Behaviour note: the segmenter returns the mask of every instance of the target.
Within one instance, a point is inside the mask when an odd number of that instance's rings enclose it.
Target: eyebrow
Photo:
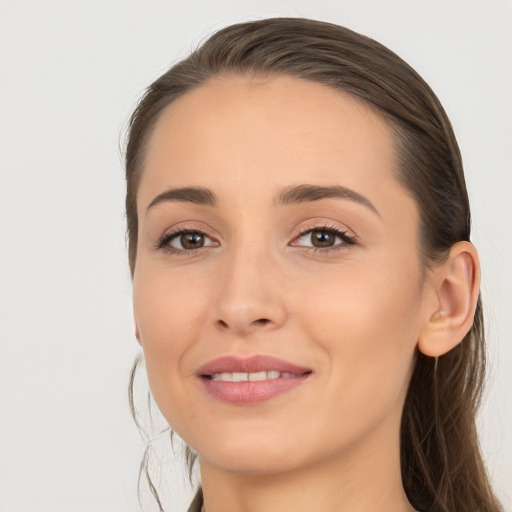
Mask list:
[[[195,204],[212,206],[216,206],[218,202],[217,198],[213,191],[207,188],[191,186],[189,187],[185,187],[173,189],[170,189],[156,196],[148,206],[146,212],[151,208],[163,202],[189,202]]]
[[[315,201],[330,198],[346,199],[354,201],[368,208],[380,217],[379,213],[373,204],[367,198],[355,191],[346,187],[338,185],[330,186],[322,186],[305,184],[303,185],[287,187],[281,191],[277,198],[273,201],[275,205],[287,205]]]
[[[287,187],[280,192],[273,202],[275,206],[282,206],[317,201],[323,199],[334,198],[351,200],[368,208],[380,217],[378,210],[375,207],[367,198],[355,191],[346,187],[338,185],[330,186],[322,186],[307,184]],[[167,202],[187,202],[200,205],[215,206],[219,203],[218,198],[212,190],[207,188],[194,186],[189,186],[167,190],[156,196],[148,206],[146,211],[160,203]]]

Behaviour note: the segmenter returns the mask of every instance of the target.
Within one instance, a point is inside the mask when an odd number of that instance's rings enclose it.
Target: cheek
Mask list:
[[[415,261],[399,260],[394,256],[376,258],[372,263],[358,264],[336,267],[320,276],[313,274],[309,280],[302,280],[303,286],[297,293],[296,302],[305,306],[301,314],[307,314],[309,325],[316,326],[330,338],[339,338],[340,346],[356,350],[364,345],[384,348],[383,339],[396,336],[396,343],[392,344],[398,346],[401,338],[412,331],[416,331],[419,318],[421,298],[420,271]],[[299,296],[312,298],[306,303]]]
[[[204,301],[204,294],[194,286],[190,286],[190,280],[185,277],[170,276],[163,272],[152,272],[148,271],[135,276],[133,294],[134,315],[139,331],[151,390],[159,406],[164,406],[174,396],[179,397],[183,370],[183,359],[189,349],[197,339],[203,322],[203,310],[199,301]],[[173,393],[167,392],[171,388]]]
[[[203,304],[207,299],[208,287],[204,285],[204,276],[199,275],[195,272],[183,270],[171,271],[164,265],[141,261],[135,273],[133,287],[134,312],[136,321],[151,351],[172,349],[173,346],[178,346],[191,332],[200,327],[200,320]]]
[[[309,335],[321,345],[331,366],[330,376],[326,389],[328,394],[339,397],[339,403],[345,403],[354,414],[362,418],[370,414],[384,414],[403,398],[412,367],[419,330],[421,297],[418,274],[413,264],[402,268],[401,272],[391,263],[369,267],[359,271],[354,268],[325,280],[330,285],[322,288],[312,286],[308,293],[314,306],[303,310],[303,329],[309,330]]]

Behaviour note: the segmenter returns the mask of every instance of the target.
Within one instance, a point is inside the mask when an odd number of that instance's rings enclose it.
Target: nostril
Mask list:
[[[236,319],[232,322],[227,321],[219,318],[217,321],[217,325],[221,330],[229,329],[233,329],[240,332],[257,328],[263,328],[272,323],[271,319],[263,318],[245,322],[244,323],[243,319]]]

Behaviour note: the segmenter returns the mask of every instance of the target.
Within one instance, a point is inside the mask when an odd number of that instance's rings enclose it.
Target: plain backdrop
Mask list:
[[[463,155],[474,219],[474,241],[480,252],[483,269],[483,292],[489,337],[490,371],[486,397],[480,418],[481,442],[493,481],[507,511],[512,511],[512,180],[511,176],[512,72],[512,3],[508,0],[455,1],[371,0],[251,0],[118,0],[52,1],[0,0],[0,511],[84,511],[132,512],[138,510],[136,485],[138,465],[145,445],[128,413],[127,388],[130,366],[139,349],[133,335],[130,284],[124,237],[124,181],[120,148],[128,116],[147,85],[216,29],[232,23],[271,16],[302,16],[343,24],[383,42],[416,68],[438,94],[453,122]],[[184,461],[163,449],[159,453],[171,511],[185,511],[192,492],[184,475]]]

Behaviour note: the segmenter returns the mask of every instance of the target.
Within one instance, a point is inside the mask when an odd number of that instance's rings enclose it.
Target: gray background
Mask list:
[[[126,390],[130,365],[139,348],[133,337],[130,284],[124,240],[124,183],[119,149],[128,117],[144,87],[215,29],[239,21],[272,16],[306,16],[345,25],[383,42],[413,65],[434,89],[450,114],[462,149],[474,219],[474,240],[481,255],[491,363],[488,391],[480,419],[482,445],[493,480],[507,510],[512,510],[512,271],[511,94],[512,3],[508,0],[383,1],[359,0],[274,1],[258,0],[137,1],[133,0],[41,1],[0,0],[0,511],[136,511],[136,476],[144,445],[130,417]],[[184,510],[192,492],[183,475],[184,463],[172,455],[163,441],[155,441],[172,511]]]

